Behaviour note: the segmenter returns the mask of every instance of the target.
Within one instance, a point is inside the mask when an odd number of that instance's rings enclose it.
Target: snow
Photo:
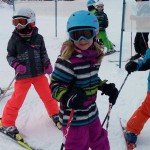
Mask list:
[[[24,137],[27,142],[32,146],[36,148],[41,148],[44,150],[59,150],[63,139],[62,134],[55,126],[50,118],[49,118],[45,108],[37,93],[32,86],[28,93],[24,103],[21,109],[20,109],[16,124],[20,132]],[[124,120],[128,120],[131,116],[134,111],[138,108],[144,99],[146,95],[147,87],[147,81],[148,71],[143,72],[136,72],[129,75],[120,93],[116,104],[112,109],[109,124],[108,133],[111,149],[112,150],[124,150],[126,149],[124,140],[119,123],[119,117],[123,118]],[[37,15],[37,20],[36,24],[39,29],[39,33],[43,34],[45,41],[47,50],[53,66],[55,62],[60,50],[61,44],[67,39],[66,28],[66,20],[68,19],[68,15],[61,8],[61,15],[58,16],[58,35],[59,36],[55,37],[55,19],[54,15],[49,16],[47,15]],[[7,87],[12,80],[14,76],[14,71],[8,64],[6,59],[7,51],[7,43],[11,35],[14,28],[11,23],[11,19],[13,12],[11,7],[3,4],[0,8],[1,19],[0,20],[0,79],[0,87]],[[118,0],[112,1],[106,0],[102,2],[105,4],[105,12],[107,13],[109,20],[109,26],[107,32],[109,39],[116,45],[116,49],[119,50],[120,46],[121,25],[122,9],[122,1]],[[124,68],[125,62],[122,63],[121,69],[117,66],[118,62],[111,63],[107,60],[119,60],[119,53],[116,53],[105,57],[102,63],[99,73],[101,79],[106,79],[110,82],[114,82],[119,90],[127,74]],[[135,53],[133,44],[135,33],[124,32],[123,43],[123,55],[122,59],[124,60],[128,59],[131,55],[131,48],[133,55]],[[137,150],[149,150],[150,146],[149,142],[149,138],[150,122],[148,121],[145,126],[141,133],[138,137],[138,145]],[[108,110],[108,97],[104,95],[102,96],[98,93],[97,103],[99,110],[101,122],[103,122]],[[22,150],[24,149],[16,144],[10,139],[1,134],[0,135],[0,150]],[[8,99],[7,97],[0,102],[0,116],[2,116],[3,109]],[[72,5],[73,2],[68,2],[60,1],[62,7],[68,5]],[[78,9],[78,3],[81,3],[81,1],[78,0],[74,8]],[[67,7],[67,12],[70,10],[72,13],[71,7]],[[85,2],[85,10],[86,8],[86,1],[82,0],[82,4]]]

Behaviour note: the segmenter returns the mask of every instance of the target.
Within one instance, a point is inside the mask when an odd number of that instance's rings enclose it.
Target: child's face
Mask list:
[[[26,26],[19,25],[15,28],[17,28],[17,30],[21,30],[25,28]]]
[[[87,50],[93,43],[93,39],[89,40],[80,39],[82,40],[75,42],[74,41],[74,45],[80,49],[83,50]]]
[[[86,29],[82,29],[70,31],[69,34],[70,39],[74,42],[75,46],[82,50],[87,50],[93,43],[93,39],[96,35],[95,29],[87,28]]]
[[[102,11],[104,10],[104,6],[102,5],[100,5],[96,7],[97,10]]]

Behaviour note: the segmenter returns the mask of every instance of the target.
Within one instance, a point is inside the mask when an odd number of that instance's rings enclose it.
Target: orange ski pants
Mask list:
[[[150,117],[150,92],[147,92],[147,95],[144,101],[140,107],[136,110],[127,123],[127,130],[134,133],[139,134],[140,134],[141,130],[143,129],[144,125]]]
[[[51,91],[49,87],[48,80],[46,76],[45,75],[41,75],[41,76],[25,79],[20,80],[16,80],[14,86],[14,92],[11,98],[7,102],[3,112],[2,121],[2,125],[7,127],[8,126],[15,126],[15,122],[18,115],[18,112],[22,105],[24,101],[28,91],[32,84],[43,102],[47,111],[49,116],[51,116],[59,113],[59,111],[58,102],[52,98]]]

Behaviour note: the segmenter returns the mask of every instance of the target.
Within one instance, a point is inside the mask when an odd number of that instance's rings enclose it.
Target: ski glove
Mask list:
[[[12,66],[15,70],[16,72],[22,75],[25,74],[27,69],[25,68],[27,67],[23,65],[18,62],[15,62]]]
[[[44,65],[44,73],[50,75],[52,73],[53,69],[51,64],[50,61],[46,61]]]
[[[106,84],[102,85],[103,86],[99,89],[103,92],[101,93],[109,96],[109,102],[112,103],[113,106],[116,102],[118,95],[118,89],[116,88],[114,83],[109,83],[111,84],[104,83]]]
[[[82,109],[84,107],[83,104],[85,100],[86,102],[87,98],[86,94],[82,89],[78,88],[73,89],[69,90],[63,97],[62,100],[63,105],[73,109]]]
[[[133,72],[137,70],[138,64],[137,63],[133,61],[129,61],[125,66],[126,71],[129,73]]]
[[[51,64],[49,64],[45,67],[44,68],[44,73],[50,75],[52,73],[53,69]]]

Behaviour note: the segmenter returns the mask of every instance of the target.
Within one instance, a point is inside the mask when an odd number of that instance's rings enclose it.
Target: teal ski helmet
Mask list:
[[[99,24],[96,16],[92,13],[86,10],[79,10],[81,11],[77,11],[72,14],[69,18],[67,22],[67,32],[69,32],[73,30],[80,29],[84,29],[88,28],[89,29],[94,29],[96,33],[97,36],[99,29]]]
[[[95,3],[95,0],[88,0],[87,2],[87,6],[90,6],[95,5],[96,1]]]

